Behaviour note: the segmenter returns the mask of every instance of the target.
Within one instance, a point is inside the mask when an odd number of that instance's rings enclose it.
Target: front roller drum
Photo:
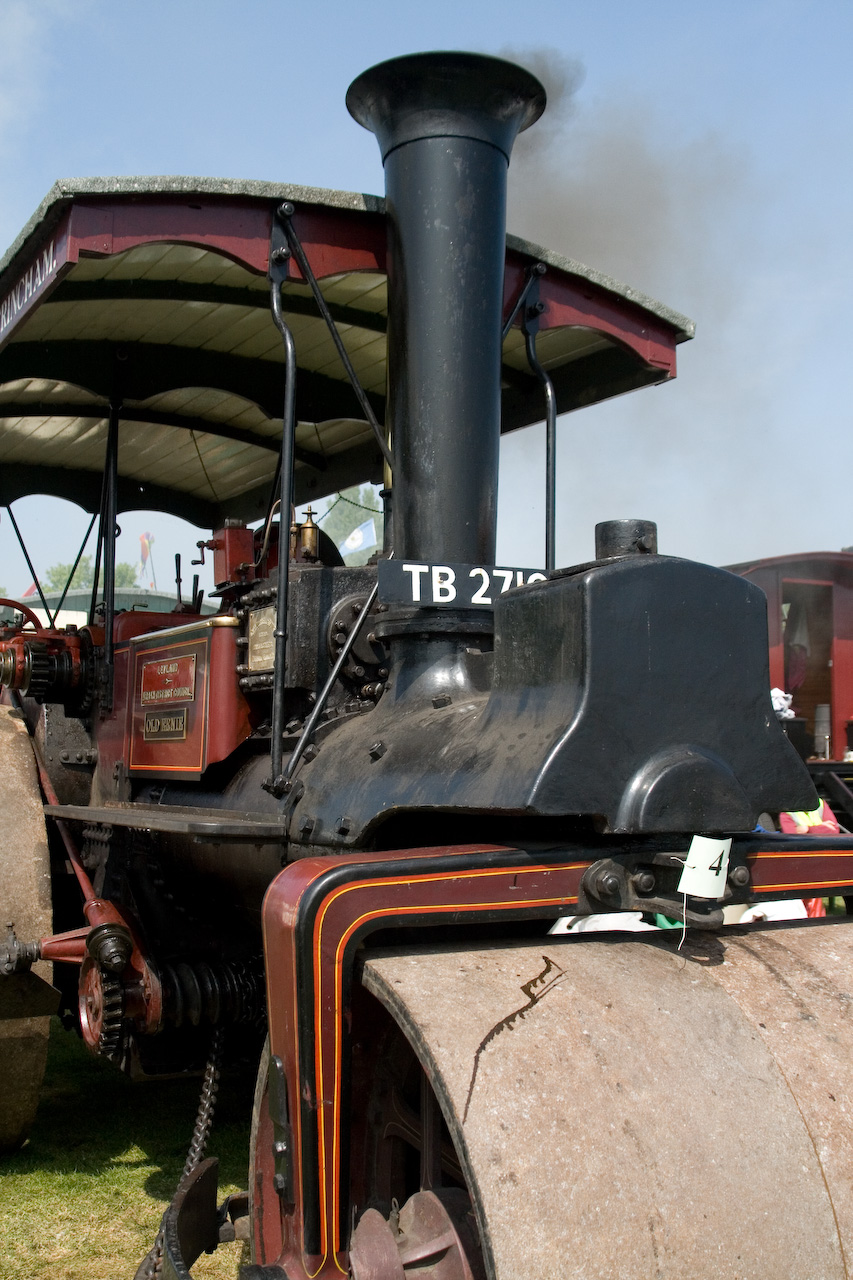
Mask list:
[[[52,933],[50,863],[44,817],[34,758],[25,724],[11,707],[0,704],[0,914],[0,929],[12,922],[19,939],[39,938]],[[43,983],[35,982],[28,973],[0,977],[0,1152],[12,1152],[22,1144],[34,1119],[46,1063],[49,1029],[48,1016],[24,1016],[29,1008],[44,1007]],[[32,972],[50,980],[50,965],[36,965]]]
[[[680,952],[676,931],[644,939],[572,937],[510,947],[376,954],[366,960],[362,981],[402,1028],[437,1096],[476,1218],[482,1255],[468,1254],[467,1266],[497,1280],[542,1278],[772,1280],[843,1280],[853,1253],[853,1132],[853,1021],[850,1017],[853,965],[853,923],[842,919],[789,928],[740,929],[686,943]],[[362,1213],[350,1246],[357,1280],[399,1280],[419,1265],[407,1266],[404,1213],[382,1216],[373,1209]]]

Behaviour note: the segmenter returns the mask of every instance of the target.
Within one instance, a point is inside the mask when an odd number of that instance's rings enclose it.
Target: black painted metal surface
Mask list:
[[[357,846],[371,830],[406,811],[438,810],[558,818],[585,817],[613,832],[752,830],[760,811],[815,806],[812,784],[770,707],[765,600],[759,589],[722,570],[648,553],[613,559],[510,592],[495,604],[495,655],[462,649],[452,641],[414,640],[369,724],[342,726],[335,738],[348,763],[343,777],[337,752],[321,752],[299,775],[306,789],[296,812],[310,817],[313,842],[339,843],[334,824],[342,811],[351,818],[345,842]],[[367,747],[379,737],[387,749],[380,759],[372,759]]]
[[[533,76],[510,63],[469,54],[445,53],[398,58],[367,71],[351,85],[346,102],[355,119],[377,134],[385,165],[389,246],[388,414],[395,457],[395,550],[398,558],[486,563],[494,561],[500,406],[500,367],[507,165],[516,133],[534,121],[544,108],[544,92]]]

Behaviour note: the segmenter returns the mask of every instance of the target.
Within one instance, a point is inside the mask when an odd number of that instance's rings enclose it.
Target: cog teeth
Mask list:
[[[102,1027],[99,1039],[98,1050],[101,1055],[113,1061],[117,1061],[121,1055],[123,1036],[124,991],[120,981],[101,972],[102,990]]]

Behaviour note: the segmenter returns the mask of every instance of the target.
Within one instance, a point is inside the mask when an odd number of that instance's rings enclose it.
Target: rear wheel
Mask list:
[[[31,942],[52,932],[49,854],[43,812],[34,759],[25,725],[12,708],[0,705],[0,903],[2,907],[1,929],[11,922],[19,940]],[[25,1140],[37,1111],[39,1093],[45,1070],[49,1031],[49,1017],[8,1017],[12,1004],[19,1012],[16,988],[22,984],[16,976],[0,978],[0,1152],[14,1152]],[[49,980],[50,965],[35,965],[35,971]]]

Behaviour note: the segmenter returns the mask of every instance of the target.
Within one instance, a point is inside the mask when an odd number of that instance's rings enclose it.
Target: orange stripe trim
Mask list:
[[[341,1075],[342,976],[344,951],[351,936],[366,921],[390,914],[438,914],[450,911],[486,909],[498,910],[511,909],[520,905],[531,906],[567,905],[577,902],[577,896],[558,895],[554,897],[531,899],[521,897],[501,902],[426,904],[380,909],[362,914],[353,921],[337,944],[334,968],[334,1013],[335,1039],[334,1094],[332,1121],[333,1159],[332,1210],[334,1261],[338,1270],[344,1273],[337,1260],[340,1244],[338,1233],[338,1196],[340,1169],[339,1127]],[[431,873],[413,877],[384,878],[358,882],[340,887],[325,900],[315,923],[315,1017],[318,1028],[321,1024],[323,996],[321,967],[319,961],[322,948],[322,933],[328,911],[341,896],[358,890],[405,884],[410,885],[454,881],[537,874],[545,872],[579,870],[590,865],[587,860],[579,863],[476,870],[464,872]],[[329,1257],[328,1225],[329,1221],[326,1187],[325,1136],[325,1110],[320,1106],[318,1112],[319,1163],[323,1244],[323,1259],[316,1275]],[[315,1054],[315,1065],[318,1087],[323,1078],[322,1038],[318,1033]]]

